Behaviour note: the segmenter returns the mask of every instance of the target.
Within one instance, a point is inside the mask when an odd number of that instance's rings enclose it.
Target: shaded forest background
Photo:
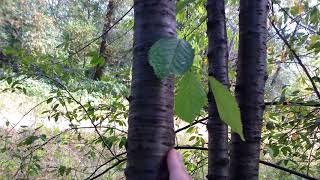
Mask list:
[[[0,5],[0,128],[0,179],[22,178],[33,179],[37,178],[52,179],[81,179],[99,177],[106,179],[124,179],[124,171],[126,160],[127,125],[131,72],[133,33],[133,16],[132,1],[122,0],[47,0],[1,0]],[[275,0],[269,2],[267,49],[267,61],[268,77],[265,90],[265,108],[260,159],[313,177],[320,177],[320,121],[319,117],[320,97],[319,91],[320,81],[320,64],[319,57],[320,47],[319,8],[320,2],[316,0]],[[179,37],[189,42],[196,51],[192,71],[197,74],[203,84],[208,84],[206,75],[208,70],[206,23],[207,18],[204,0],[177,1],[177,32]],[[181,150],[187,169],[194,179],[205,179],[207,172],[207,153],[208,141],[206,128],[207,108],[204,108],[191,125],[175,117],[176,141],[176,148]],[[235,0],[227,0],[226,5],[227,30],[229,53],[229,75],[231,91],[234,91],[238,50],[238,26],[239,2]],[[261,164],[260,169],[260,179],[300,179],[295,175]],[[177,78],[176,83],[181,79]]]

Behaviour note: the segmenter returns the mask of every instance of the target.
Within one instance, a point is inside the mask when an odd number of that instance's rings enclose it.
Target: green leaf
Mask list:
[[[66,170],[66,166],[60,165],[58,169],[58,171],[61,177],[62,176],[63,176]]]
[[[53,97],[49,98],[48,98],[46,102],[48,104],[52,102],[53,101]]]
[[[12,83],[13,79],[10,77],[9,76],[6,80],[9,85]]]
[[[119,145],[120,150],[121,148],[125,147],[125,146],[127,142],[127,139],[124,135],[120,140]]]
[[[241,139],[244,141],[243,129],[242,126],[240,110],[238,106],[237,102],[235,98],[226,87],[214,78],[213,77],[209,77],[210,86],[212,90],[217,106],[218,111],[221,119],[223,121],[231,127],[232,131],[240,135]]]
[[[47,138],[45,134],[41,134],[39,137],[42,141],[46,141]]]
[[[6,47],[3,51],[4,55],[8,56],[13,55],[17,54],[16,53],[16,50],[14,48],[10,47]]]
[[[28,137],[20,144],[18,145],[30,145],[40,137],[32,135]]]
[[[95,51],[92,51],[86,54],[88,55],[85,56],[91,57],[91,59],[90,63],[92,66],[101,65],[104,63],[104,58],[102,56],[101,57],[99,53]]]
[[[181,0],[177,2],[176,7],[176,14],[177,14],[182,10],[189,4],[195,0]]]
[[[314,24],[318,24],[319,20],[319,11],[317,7],[315,7],[311,10],[310,15],[310,22]]]
[[[55,104],[53,108],[51,109],[55,111],[59,105],[60,104]]]
[[[206,103],[207,102],[206,93],[201,83],[197,77],[193,74],[193,73],[189,72],[183,76],[178,85],[177,91],[175,97],[175,101],[174,108],[176,115],[182,119],[187,122],[192,123],[192,122],[200,112],[203,107]]]
[[[162,79],[169,75],[181,75],[190,69],[193,63],[194,55],[194,51],[191,45],[186,41],[175,38],[163,38],[158,41],[153,45],[149,51],[149,62],[153,68],[155,73],[159,79]]]
[[[100,56],[93,56],[90,62],[91,65],[102,65],[104,62],[104,58]]]
[[[294,16],[298,15],[300,10],[300,6],[298,5],[294,5],[296,6],[291,7],[290,13]]]

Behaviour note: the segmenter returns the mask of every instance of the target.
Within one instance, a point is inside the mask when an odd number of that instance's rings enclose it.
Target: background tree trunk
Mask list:
[[[245,142],[241,141],[239,135],[232,134],[231,160],[230,167],[230,179],[236,179],[257,180],[259,171],[260,142],[261,140],[261,129],[264,107],[264,88],[267,75],[266,72],[266,39],[267,31],[266,27],[268,6],[267,8],[267,0],[240,0],[240,10],[239,29],[240,33],[239,46],[239,57],[237,67],[237,81],[235,91],[241,112],[241,116],[244,130]]]
[[[135,10],[134,15],[135,20],[134,33],[134,47],[131,90],[129,113],[129,124],[127,150],[127,167],[125,173],[128,180],[149,180],[168,179],[166,163],[166,154],[174,146],[175,132],[174,134],[173,111],[174,84],[173,77],[167,78],[161,81],[155,75],[152,68],[148,62],[148,51],[154,42],[163,37],[176,37],[176,32],[175,7],[176,5],[174,0],[134,0],[134,7]]]
[[[209,69],[208,70],[209,75],[214,77],[223,84],[229,88],[228,69],[228,57],[227,36],[226,32],[225,11],[225,7],[224,0],[208,0],[207,5],[208,22],[207,23],[207,31],[209,43],[208,52]],[[209,87],[208,99],[209,113],[209,117],[207,127],[209,135],[209,142],[208,146],[209,150],[208,169],[208,179],[211,180],[217,179],[218,180],[228,179],[229,167],[228,142],[228,128],[226,124],[222,122],[219,116],[214,98],[212,92]]]
[[[113,15],[114,17],[115,7],[115,3],[113,0],[109,0],[108,7],[108,12],[106,13],[105,22],[103,29],[103,36],[101,37],[102,39],[99,52],[100,56],[104,57],[104,63],[96,66],[93,78],[95,80],[100,80],[103,74],[107,61],[108,63],[108,58],[110,62],[111,55],[112,56],[110,52],[106,52],[107,40],[109,32],[107,32],[111,27],[113,23],[114,20]]]

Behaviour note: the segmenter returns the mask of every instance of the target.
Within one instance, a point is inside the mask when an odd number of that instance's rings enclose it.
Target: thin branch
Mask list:
[[[117,158],[117,160],[119,160],[116,156],[115,154],[108,145],[108,144],[103,137],[99,131],[97,126],[94,123],[94,121],[90,115],[87,110],[80,101],[78,101],[64,85],[60,82],[45,75],[43,75],[43,76],[52,81],[55,83],[57,83],[61,88],[67,92],[71,99],[79,105],[84,111],[86,115],[89,119],[91,123],[94,127],[94,129],[98,135],[101,139],[103,143],[107,148],[112,155],[113,156]]]
[[[310,180],[319,180],[315,178],[309,176],[287,168],[265,161],[261,160],[259,160],[259,163],[272,167],[276,168],[294,175]],[[185,146],[176,146],[175,149],[193,150],[201,150],[208,151],[208,148],[202,147]]]
[[[99,36],[93,39],[88,42],[87,43],[86,45],[79,49],[75,52],[69,55],[71,57],[75,55],[76,54],[77,54],[88,47],[93,43],[99,39],[113,29],[120,21],[124,19],[125,15],[126,17],[134,7],[135,6],[131,6],[131,8],[118,19],[113,25]]]
[[[303,106],[316,107],[320,107],[320,103],[306,102],[298,102],[290,101],[286,101],[284,102],[265,102],[265,105],[268,106],[276,105],[291,106]]]
[[[271,163],[266,161],[260,160],[260,163],[274,168],[287,172],[291,174],[293,174],[300,177],[310,180],[319,180],[317,179],[304,174],[291,170],[275,164]]]
[[[119,160],[114,164],[99,174],[93,177],[88,179],[89,180],[90,179],[91,180],[96,179],[101,176],[108,172],[109,171],[117,166],[128,159],[125,158],[120,160]]]
[[[203,123],[202,122],[207,120],[209,118],[207,117],[204,118],[199,120],[197,120],[191,124],[188,125],[183,127],[176,130],[175,133],[178,133],[184,130],[189,128],[190,127],[195,125],[199,123]]]
[[[8,133],[9,133],[22,121],[25,117],[26,116],[32,111],[42,104],[46,102],[48,101],[46,100],[53,98],[57,98],[57,96],[53,97],[51,97],[45,100],[44,100],[37,104],[33,107],[27,112],[22,116],[18,122],[14,124]]]
[[[189,33],[184,36],[184,40],[185,39],[192,34],[199,28],[200,28],[200,26],[207,20],[207,16],[206,18],[202,18],[204,19],[199,23],[200,24],[196,26],[198,27],[196,27],[189,32]]]
[[[281,11],[282,11],[293,21],[299,26],[300,26],[306,30],[308,30],[313,33],[316,34],[320,35],[320,31],[319,33],[318,31],[311,28],[301,23],[297,19],[298,15],[297,17],[292,17],[287,10],[282,7],[279,3],[276,3],[279,7]],[[318,5],[313,6],[313,8],[315,8],[320,4],[316,4]],[[310,11],[308,11],[304,14],[306,14]],[[300,16],[302,16],[301,14]]]
[[[114,156],[113,158],[112,158],[104,163],[100,165],[98,165],[100,166],[96,168],[89,177],[86,178],[86,180],[90,179],[91,177],[95,175],[95,174],[98,170],[112,161],[116,159]],[[126,152],[124,152],[115,156],[119,157],[126,154]]]
[[[308,160],[307,171],[307,175],[309,175],[310,166],[311,162],[312,154],[314,148],[317,141],[317,133],[315,130],[314,135],[314,140],[310,151]]]
[[[280,38],[285,44],[293,55],[298,62],[299,66],[300,65],[307,76],[312,85],[313,88],[319,100],[320,100],[320,93],[315,83],[306,67],[303,63],[299,56],[296,52],[291,46],[287,39],[283,36],[279,30],[275,25],[273,21],[271,20],[270,22],[272,26],[275,30],[277,34]]]
[[[208,151],[208,148],[202,147],[188,146],[177,146],[173,148],[176,148],[174,149],[181,150],[199,150]]]

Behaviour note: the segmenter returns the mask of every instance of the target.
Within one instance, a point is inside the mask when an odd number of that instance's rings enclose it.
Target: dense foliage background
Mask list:
[[[110,29],[103,28],[107,18],[109,0],[1,0],[0,5],[0,137],[0,179],[24,178],[31,179],[43,178],[48,179],[88,179],[100,176],[106,179],[124,179],[125,153],[131,69],[133,30],[133,17],[132,2],[127,0],[112,0],[115,5]],[[320,96],[319,92],[320,82],[320,63],[319,59],[320,45],[319,8],[320,2],[316,0],[274,0],[269,3],[268,40],[268,77],[266,86],[265,105],[261,159],[313,177],[320,177]],[[178,36],[191,44],[195,51],[195,59],[191,70],[207,85],[207,58],[206,13],[204,0],[179,0],[177,6]],[[205,179],[207,159],[207,137],[206,126],[207,110],[205,107],[190,125],[177,117],[175,121],[177,149],[181,149],[187,169],[194,179]],[[238,47],[238,0],[228,0],[226,4],[227,29],[229,49],[229,75],[232,90],[234,90]],[[296,176],[261,164],[260,179],[300,179]],[[107,34],[104,53],[108,58],[102,58],[99,54],[103,34]],[[103,74],[100,80],[93,80],[96,67],[104,65]],[[181,83],[180,78],[176,78],[176,84]],[[176,96],[176,98],[193,98]]]

